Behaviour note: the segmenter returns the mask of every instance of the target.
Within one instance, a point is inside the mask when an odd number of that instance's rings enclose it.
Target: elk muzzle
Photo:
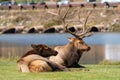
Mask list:
[[[54,53],[54,55],[55,57],[58,53],[56,50]]]
[[[92,47],[88,46],[87,50],[88,52],[91,48]]]
[[[80,50],[80,51],[84,52],[85,51],[89,51],[91,48],[88,46],[82,46]]]

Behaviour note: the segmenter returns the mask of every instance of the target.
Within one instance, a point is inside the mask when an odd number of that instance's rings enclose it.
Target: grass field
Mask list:
[[[34,73],[22,73],[17,71],[16,68],[16,60],[11,60],[7,59],[7,60],[0,59],[0,80],[120,80],[120,65],[84,65],[88,68],[84,69],[75,68],[77,69],[70,69],[73,71],[67,72],[50,72]]]

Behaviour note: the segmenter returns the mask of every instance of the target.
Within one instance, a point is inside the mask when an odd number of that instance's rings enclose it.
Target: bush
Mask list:
[[[55,25],[56,23],[52,21],[48,21],[50,22],[47,22],[43,24],[45,28],[50,27]]]
[[[113,24],[112,27],[113,27],[115,32],[120,32],[120,24]]]
[[[0,0],[1,2],[4,1],[11,1],[9,0]]]
[[[61,19],[55,19],[46,21],[43,23],[44,27],[47,27],[45,28],[50,27],[55,25],[59,25],[63,23],[59,20]]]
[[[120,65],[120,62],[113,62],[109,60],[104,60],[99,63],[101,65]]]

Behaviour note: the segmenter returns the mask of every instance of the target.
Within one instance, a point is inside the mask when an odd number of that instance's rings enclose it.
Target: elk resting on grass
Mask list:
[[[55,55],[53,56],[57,55],[57,52],[54,50],[45,45],[41,44],[39,45],[31,45],[33,49],[34,50],[31,50],[29,51],[18,60],[17,63],[18,67],[17,65],[18,71],[25,72],[43,72],[54,71],[58,70],[62,71],[66,71],[69,70],[65,67],[61,65],[55,63],[47,59],[47,57],[52,56],[50,55]]]
[[[61,14],[61,10],[60,12],[61,7],[59,7],[57,16],[59,16],[61,20],[63,25],[66,29],[66,31],[74,36],[74,38],[68,38],[69,42],[69,43],[63,46],[59,46],[55,47],[55,50],[59,53],[55,56],[51,56],[50,55],[49,60],[54,62],[58,64],[60,64],[67,67],[84,67],[82,66],[81,66],[78,64],[79,60],[81,57],[83,53],[83,52],[91,50],[90,49],[90,48],[83,40],[84,37],[87,37],[92,35],[93,34],[88,31],[91,29],[87,28],[89,29],[86,28],[86,24],[88,20],[89,16],[92,12],[94,10],[91,10],[88,14],[84,23],[84,26],[81,28],[83,28],[81,33],[78,35],[77,36],[76,32],[73,32],[69,31],[68,26],[68,22],[67,25],[65,19],[67,15],[70,8],[68,8],[63,16]],[[62,13],[64,13],[63,10]]]
[[[90,49],[90,47],[83,41],[83,37],[84,38],[86,33],[83,34],[83,33],[80,35],[79,36],[71,32],[67,29],[68,32],[74,36],[74,38],[68,38],[69,42],[69,43],[63,46],[59,46],[55,47],[55,50],[59,53],[55,56],[50,56],[49,60],[58,63],[56,64],[60,64],[67,67],[82,67],[78,64],[80,57],[81,59],[81,57],[83,53],[83,52],[91,50]]]

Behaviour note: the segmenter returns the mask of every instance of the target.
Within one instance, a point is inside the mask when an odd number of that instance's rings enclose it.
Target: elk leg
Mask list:
[[[76,68],[85,68],[87,67],[77,64],[74,66],[72,67]]]
[[[67,67],[70,68],[85,68],[87,67],[77,64],[76,64],[72,66]]]

